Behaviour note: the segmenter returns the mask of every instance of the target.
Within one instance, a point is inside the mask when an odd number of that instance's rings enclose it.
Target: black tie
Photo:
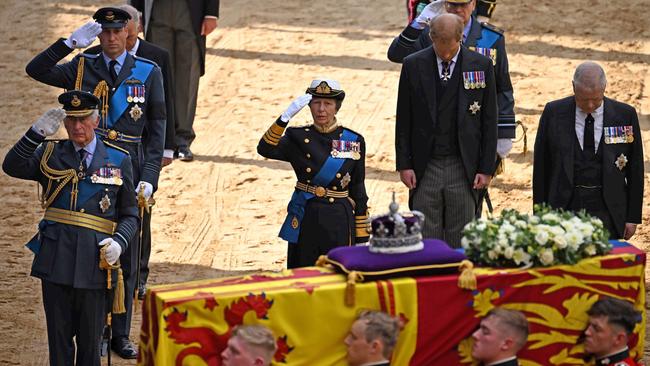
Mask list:
[[[112,81],[114,84],[117,79],[117,73],[115,69],[117,62],[116,60],[111,60],[109,63],[109,70],[112,80]]]
[[[81,149],[77,151],[80,159],[80,170],[85,171],[87,170],[86,157],[86,151],[85,149]]]
[[[447,83],[450,78],[450,63],[447,61],[442,61],[442,74],[441,78],[442,86],[446,86]]]
[[[590,155],[595,155],[594,130],[594,119],[591,114],[587,114],[585,119],[584,138],[583,144],[584,148],[583,151]]]

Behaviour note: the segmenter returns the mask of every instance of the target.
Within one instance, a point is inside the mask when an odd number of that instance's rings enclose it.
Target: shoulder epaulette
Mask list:
[[[149,59],[135,55],[132,55],[136,60],[149,63],[154,65],[158,67],[157,63]]]
[[[483,22],[481,23],[482,27],[486,28],[501,35],[502,35],[506,32],[504,30],[493,25],[487,22]]]
[[[87,58],[91,58],[92,59],[97,58],[100,54],[81,53],[80,52],[79,56]]]
[[[121,147],[115,145],[104,140],[102,140],[106,146],[107,146],[122,152],[126,154],[128,157],[129,153],[126,149],[125,149]]]

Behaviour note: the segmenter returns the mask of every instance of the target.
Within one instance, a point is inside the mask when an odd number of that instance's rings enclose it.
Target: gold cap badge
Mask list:
[[[331,89],[327,82],[323,81],[317,86],[316,91],[316,93],[323,94],[329,94],[331,93]]]
[[[113,13],[113,12],[110,11],[106,13],[105,19],[109,21],[113,21],[115,17]]]
[[[75,95],[74,95],[70,103],[73,107],[79,107],[81,104],[81,100]]]

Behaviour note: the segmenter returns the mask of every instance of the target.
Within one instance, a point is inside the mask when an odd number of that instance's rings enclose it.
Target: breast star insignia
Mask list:
[[[475,115],[480,111],[481,107],[478,101],[474,101],[472,105],[469,106],[469,111],[473,114],[471,115]]]
[[[616,159],[615,164],[618,169],[622,171],[625,167],[628,161],[627,157],[623,154],[619,154],[621,155]]]

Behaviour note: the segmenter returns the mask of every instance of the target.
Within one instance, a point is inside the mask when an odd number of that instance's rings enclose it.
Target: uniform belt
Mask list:
[[[299,190],[313,194],[317,197],[322,198],[322,197],[337,198],[344,198],[348,197],[348,191],[335,191],[319,186],[314,186],[306,184],[301,182],[297,182],[295,188]]]
[[[107,234],[112,235],[114,234],[117,224],[113,221],[96,216],[80,212],[50,207],[45,212],[44,219],[47,220],[65,224],[87,228],[93,230]]]
[[[109,129],[104,129],[98,128],[94,131],[102,137],[107,138],[110,140],[114,141],[130,143],[140,143],[142,139],[141,136],[132,136],[124,134],[115,130]]]
[[[588,189],[600,189],[603,187],[600,185],[576,185],[575,188]]]

